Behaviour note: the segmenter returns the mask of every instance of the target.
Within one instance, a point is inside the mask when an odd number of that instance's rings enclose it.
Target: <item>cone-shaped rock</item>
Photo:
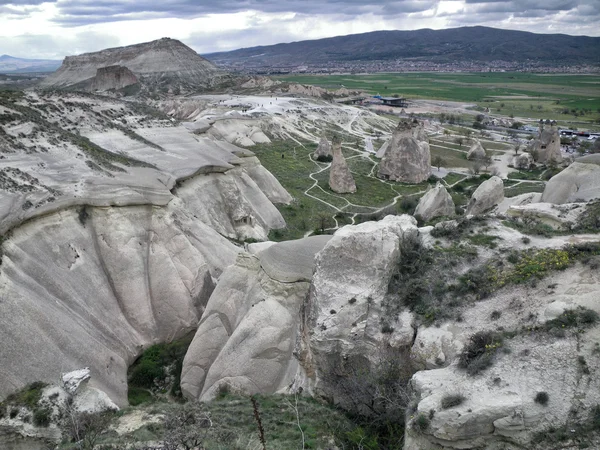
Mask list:
[[[484,213],[501,203],[504,199],[504,187],[502,179],[496,176],[494,176],[485,181],[476,189],[471,198],[467,207],[466,215],[479,215]]]
[[[560,137],[558,129],[554,126],[545,126],[547,127],[540,128],[538,138],[531,141],[528,147],[527,152],[531,154],[538,163],[546,164],[552,161],[558,163],[562,161],[562,156],[560,148]]]
[[[471,147],[467,154],[467,159],[469,160],[473,160],[482,159],[486,157],[486,152],[479,140],[475,140],[475,141]]]
[[[312,157],[316,160],[320,157],[324,158],[328,158],[332,156],[331,143],[327,140],[326,136],[322,136],[317,148]]]
[[[400,122],[394,132],[380,164],[378,177],[408,183],[419,183],[426,180],[431,175],[431,160],[429,144],[425,141],[420,141],[414,136],[425,136],[421,131],[421,125],[417,122]]]
[[[337,141],[334,141],[333,146],[333,159],[330,170],[329,186],[335,193],[352,193],[356,192],[356,187],[355,182],[349,169],[341,150],[341,142]]]
[[[455,206],[451,196],[450,195],[442,184],[438,182],[435,188],[431,189],[420,199],[415,211],[415,216],[420,216],[424,221],[428,221],[436,217],[449,216],[453,216],[455,213]]]
[[[530,167],[534,162],[533,158],[530,153],[524,152],[520,154],[513,157],[513,159],[512,163],[515,168],[520,169],[529,169]]]

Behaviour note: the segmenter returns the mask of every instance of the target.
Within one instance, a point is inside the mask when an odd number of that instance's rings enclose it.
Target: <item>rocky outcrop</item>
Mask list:
[[[590,405],[600,404],[600,392],[596,387],[599,383],[595,370],[600,370],[598,359],[593,356],[598,326],[574,332],[567,330],[564,334],[532,331],[519,332],[513,337],[505,337],[503,347],[510,350],[497,352],[492,366],[477,375],[470,375],[455,363],[465,341],[476,332],[501,328],[505,330],[525,330],[543,328],[543,324],[559,316],[566,310],[583,306],[598,311],[598,306],[594,299],[599,295],[600,275],[592,267],[576,266],[552,275],[552,289],[547,288],[547,283],[524,290],[520,287],[499,292],[488,299],[477,302],[469,307],[461,322],[452,321],[436,329],[419,329],[415,343],[417,356],[426,348],[429,355],[445,354],[446,358],[441,367],[432,365],[429,370],[419,371],[412,377],[411,386],[418,403],[407,424],[404,449],[412,450],[478,449],[547,449],[549,442],[537,444],[531,440],[537,434],[543,436],[548,429],[567,426],[566,431],[576,428],[576,423],[589,417]],[[450,407],[442,407],[442,400],[451,395],[462,395],[462,401]],[[421,415],[428,418],[426,429],[420,429],[415,423]],[[546,393],[548,402],[543,404],[534,400],[540,391]],[[492,311],[501,311],[501,318],[489,318]],[[584,360],[587,369],[581,369]]]
[[[383,158],[389,146],[389,140],[386,140],[378,150],[376,154],[376,157],[379,158]]]
[[[527,152],[532,155],[535,161],[544,164],[555,163],[559,163],[563,160],[560,145],[560,135],[557,127],[552,125],[553,126],[541,126],[539,131],[538,138],[531,141],[528,147]]]
[[[479,215],[491,210],[493,208],[502,202],[504,198],[504,187],[502,179],[496,176],[494,176],[483,182],[474,192],[467,206],[465,215]]]
[[[419,201],[415,210],[414,216],[420,216],[424,221],[428,221],[434,218],[446,216],[449,217],[455,215],[455,206],[451,196],[439,181],[434,188],[429,190]]]
[[[356,192],[356,185],[346,161],[342,153],[340,141],[334,141],[333,146],[333,160],[330,168],[329,185],[334,192],[341,194]]]
[[[547,183],[541,198],[542,202],[558,204],[569,203],[580,201],[585,201],[600,198],[600,162],[596,163],[594,159],[589,159],[581,158],[579,162],[575,162],[561,172],[551,178]]]
[[[323,160],[324,159],[332,158],[333,156],[331,144],[326,137],[327,136],[322,136],[317,147],[317,148],[313,154],[313,159],[318,160],[320,156]]]
[[[126,67],[115,65],[106,67],[98,68],[96,75],[91,81],[91,90],[96,91],[119,90],[138,83],[137,77]]]
[[[316,258],[316,265],[303,323],[304,347],[298,352],[304,372],[312,374],[311,381],[316,392],[343,404],[343,396],[331,374],[358,360],[365,361],[370,364],[376,364],[381,342],[388,341],[396,348],[411,345],[413,334],[411,314],[407,312],[396,318],[388,318],[381,305],[388,289],[388,285],[400,255],[400,239],[417,234],[416,221],[412,216],[388,216],[378,222],[368,222],[355,226],[346,226],[338,230]],[[386,319],[394,330],[391,335],[382,332],[381,319]]]
[[[417,122],[400,122],[393,134],[388,147],[379,166],[378,177],[408,183],[419,183],[426,180],[431,174],[431,159],[429,145],[427,142],[417,140],[414,136],[422,136],[422,126]]]
[[[557,205],[550,203],[532,203],[524,205],[517,205],[509,207],[506,213],[509,217],[514,217],[524,219],[534,219],[539,222],[548,225],[554,229],[563,230],[569,230],[576,225],[580,216],[586,209],[586,205],[581,203],[575,204],[567,204]]]
[[[485,158],[486,156],[486,152],[479,140],[475,139],[467,154],[467,159],[470,160],[481,160]]]
[[[187,398],[193,399],[210,400],[226,385],[233,389],[247,393],[272,393],[289,388],[295,381],[299,370],[298,359],[293,356],[299,335],[299,322],[300,309],[307,294],[313,274],[315,254],[330,240],[331,236],[315,236],[295,241],[289,241],[271,245],[253,255],[244,253],[239,255],[236,263],[225,271],[207,305],[205,313],[184,360],[181,382],[182,391]]]
[[[514,168],[522,170],[529,170],[534,163],[534,160],[531,154],[526,152],[520,154],[513,157],[512,164]]]
[[[217,279],[225,268],[234,261],[239,249],[184,209],[172,204],[167,207],[141,206],[137,207],[72,209],[33,220],[15,229],[3,245],[2,271],[0,275],[0,297],[7,300],[0,303],[0,340],[12,343],[0,353],[0,365],[3,369],[0,398],[34,381],[54,382],[61,372],[77,369],[85,364],[95,374],[89,385],[104,391],[119,407],[127,404],[127,369],[144,348],[158,342],[169,342],[195,329]]]
[[[98,69],[117,65],[125,67],[131,71],[139,80],[143,84],[153,87],[164,86],[167,80],[171,89],[176,88],[184,91],[210,88],[229,81],[230,77],[213,64],[179,41],[167,38],[163,38],[155,41],[123,47],[106,49],[101,51],[66,57],[59,69],[41,82],[42,87],[64,88],[78,85],[83,83],[89,86],[91,79],[95,77]]]

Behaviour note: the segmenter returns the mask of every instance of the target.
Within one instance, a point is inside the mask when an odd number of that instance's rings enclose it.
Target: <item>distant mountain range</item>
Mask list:
[[[414,62],[438,64],[455,64],[465,62],[488,64],[500,61],[511,63],[557,66],[570,65],[600,65],[600,38],[559,34],[541,34],[477,26],[438,30],[425,29],[410,31],[381,31],[322,39],[248,48],[204,55],[208,59],[221,66],[252,71],[261,68],[291,68],[300,66],[319,67],[340,64],[384,62]]]
[[[2,55],[0,58],[0,73],[22,73],[45,72],[52,72],[59,68],[62,61],[52,60],[30,59],[18,58],[7,55]]]

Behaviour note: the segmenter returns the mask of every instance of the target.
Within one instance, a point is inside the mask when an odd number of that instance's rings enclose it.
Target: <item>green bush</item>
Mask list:
[[[42,427],[48,427],[50,424],[52,411],[48,408],[41,408],[35,410],[33,414],[33,422],[35,426]]]
[[[414,429],[420,432],[424,432],[425,431],[429,428],[430,424],[430,420],[427,416],[423,414],[419,414],[414,420],[413,425]]]
[[[145,389],[137,387],[130,386],[128,389],[128,401],[131,406],[136,406],[145,403],[151,402],[153,399],[151,392]]]
[[[502,337],[496,333],[487,331],[482,331],[474,334],[470,338],[459,357],[458,367],[466,370],[469,375],[476,375],[489,367],[493,364],[494,357],[497,351],[503,344]]]
[[[24,406],[32,410],[35,409],[40,399],[41,399],[42,391],[47,385],[47,383],[42,382],[34,382],[26,386],[19,391],[9,395],[3,403],[8,404]]]

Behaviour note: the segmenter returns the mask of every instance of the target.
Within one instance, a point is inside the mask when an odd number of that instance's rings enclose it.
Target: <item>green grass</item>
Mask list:
[[[590,75],[510,73],[380,73],[369,75],[288,75],[277,78],[286,81],[317,85],[329,89],[338,89],[342,83],[347,89],[360,89],[372,94],[388,96],[395,94],[412,99],[419,98],[444,100],[475,103],[479,107],[490,107],[493,113],[535,119],[550,117],[565,123],[578,122],[590,124],[600,119],[600,75]],[[576,110],[578,117],[574,115],[572,110]],[[563,109],[570,113],[563,114]]]
[[[539,183],[522,183],[515,186],[509,186],[505,188],[505,197],[512,197],[523,194],[528,193],[539,193],[543,192],[545,187],[545,183],[541,182]]]
[[[373,170],[373,174],[377,174],[377,168],[373,169],[378,160],[362,157],[350,149],[344,148],[348,165],[353,175],[358,191],[352,194],[336,194],[329,187],[329,168],[312,176],[318,182],[318,186],[311,188],[315,182],[308,176],[312,173],[328,166],[310,159],[317,145],[310,143],[298,144],[291,141],[276,141],[270,144],[255,145],[252,149],[264,167],[274,175],[295,200],[291,205],[277,205],[287,224],[286,230],[273,230],[268,238],[277,241],[300,238],[308,232],[320,227],[327,216],[326,228],[333,227],[335,223],[331,218],[338,212],[351,214],[358,213],[370,214],[376,209],[385,207],[394,203],[394,198],[403,195],[412,195],[427,190],[428,183],[413,185],[380,180],[374,176],[368,176]],[[304,195],[308,188],[310,196]]]

